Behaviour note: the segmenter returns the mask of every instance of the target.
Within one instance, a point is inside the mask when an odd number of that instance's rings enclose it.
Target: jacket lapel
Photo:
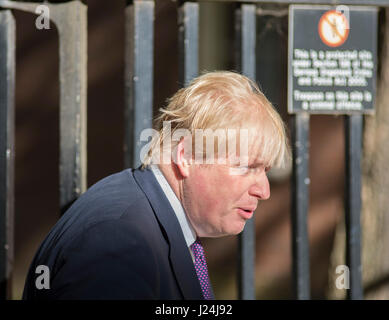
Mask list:
[[[202,291],[195,271],[193,262],[191,257],[182,231],[173,209],[170,204],[154,175],[150,169],[134,169],[133,176],[147,197],[154,211],[157,218],[167,235],[169,243],[170,249],[169,257],[172,267],[180,288],[185,299],[203,299]]]

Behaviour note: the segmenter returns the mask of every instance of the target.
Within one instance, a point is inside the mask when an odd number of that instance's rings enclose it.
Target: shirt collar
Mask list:
[[[194,230],[189,221],[185,211],[181,203],[174,192],[163,174],[157,165],[151,165],[150,167],[163,191],[165,194],[175,213],[180,225],[183,232],[186,243],[189,248],[195,241],[196,239],[196,234]]]

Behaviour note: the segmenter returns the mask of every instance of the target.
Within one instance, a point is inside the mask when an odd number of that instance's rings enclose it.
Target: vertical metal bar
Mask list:
[[[13,265],[14,245],[13,237],[14,213],[14,175],[15,135],[14,103],[15,87],[15,21],[10,10],[0,10],[0,300],[4,300],[11,297],[11,274]]]
[[[309,199],[309,186],[310,182],[309,175],[309,114],[304,113],[293,115],[292,144],[293,142],[293,166],[292,189],[292,244],[293,266],[293,278],[294,292],[297,299],[301,300],[310,299],[310,268],[309,245],[309,241],[307,224]]]
[[[351,115],[345,117],[345,143],[346,153],[345,158],[346,178],[345,203],[346,225],[346,262],[350,269],[350,289],[347,293],[348,299],[363,299],[362,275],[361,254],[361,227],[360,223],[361,203],[361,165],[362,143],[362,129],[363,115]]]
[[[234,29],[235,33],[234,46],[234,61],[236,69],[237,70],[242,70],[242,62],[241,64],[242,56],[242,28],[241,23],[242,25],[242,13],[240,5],[239,7],[235,9],[234,16]]]
[[[59,81],[60,85],[60,209],[63,213],[78,197],[86,188],[87,155],[86,144],[87,135],[86,130],[87,108],[86,96],[87,90],[87,8],[81,1],[71,1],[65,3],[57,4],[43,3],[48,7],[50,19],[56,24],[59,35],[60,77]],[[0,6],[17,9],[34,13],[36,9],[41,3],[36,4],[26,2],[0,1]]]
[[[238,51],[236,54],[238,70],[241,70],[242,74],[250,78],[255,81],[256,77],[256,5],[243,5],[237,10],[235,27],[237,47]],[[255,299],[255,222],[254,217],[247,221],[243,232],[239,235],[238,270],[238,293],[240,299],[249,300]]]
[[[181,85],[184,86],[188,85],[190,81],[198,75],[198,63],[199,49],[198,45],[199,33],[199,3],[185,2],[178,10],[179,38],[179,80]]]
[[[87,152],[86,146],[87,134],[86,129],[87,109],[87,7],[82,3],[77,1],[50,6],[50,16],[57,26],[59,35],[60,77],[60,190],[60,207],[62,212],[66,210],[69,205],[77,199],[80,194],[86,190]]]
[[[132,4],[128,5],[125,10],[126,24],[125,31],[125,122],[124,163],[126,167],[138,167],[141,163],[140,156],[140,152],[145,142],[140,142],[140,135],[143,129],[152,128],[153,104],[153,71],[154,15],[154,1],[141,1],[135,0]]]

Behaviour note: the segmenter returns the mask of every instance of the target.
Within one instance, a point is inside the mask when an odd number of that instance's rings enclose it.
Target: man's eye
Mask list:
[[[244,174],[250,171],[250,170],[249,166],[241,166],[237,167],[237,169],[240,173],[241,171],[241,174]]]
[[[246,165],[242,165],[244,166],[237,166],[236,169],[240,170],[251,171],[255,171],[257,168],[254,166]]]
[[[230,174],[233,175],[246,175],[249,171],[250,173],[249,168],[248,166],[238,166],[234,167],[230,167]]]

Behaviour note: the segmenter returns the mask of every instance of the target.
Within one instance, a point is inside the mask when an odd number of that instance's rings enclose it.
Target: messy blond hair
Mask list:
[[[261,150],[256,156],[270,166],[282,166],[290,156],[290,150],[284,124],[280,116],[258,87],[256,83],[248,78],[236,72],[224,71],[207,72],[194,79],[188,86],[177,91],[168,101],[167,108],[160,108],[160,115],[155,119],[154,128],[159,132],[151,140],[149,150],[142,162],[142,169],[153,163],[153,156],[157,150],[158,154],[168,137],[178,130],[183,129],[194,135],[195,129],[246,128],[256,128],[255,143],[260,144],[258,150]],[[163,123],[169,123],[169,133]],[[172,147],[179,143],[175,141]]]

